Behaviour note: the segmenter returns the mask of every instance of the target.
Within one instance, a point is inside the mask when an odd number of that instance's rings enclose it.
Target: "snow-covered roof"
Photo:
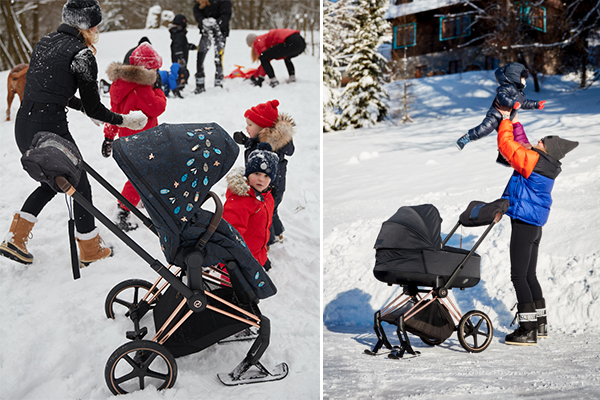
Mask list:
[[[412,2],[398,5],[391,5],[383,17],[385,19],[391,19],[406,15],[409,15],[440,8],[464,2],[464,0],[413,0]]]

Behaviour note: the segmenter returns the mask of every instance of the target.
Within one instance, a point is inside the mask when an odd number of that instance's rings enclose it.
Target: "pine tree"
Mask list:
[[[385,11],[384,7],[385,1],[381,0],[358,0],[356,4],[356,11],[353,17],[356,22],[357,34],[348,48],[347,52],[353,55],[346,71],[350,81],[342,93],[339,103],[341,113],[336,124],[336,129],[344,129],[350,126],[358,128],[371,126],[380,121],[387,115],[387,106],[384,101],[390,97],[382,86],[382,81],[386,60],[377,50],[382,41],[383,36],[387,27],[382,17]]]

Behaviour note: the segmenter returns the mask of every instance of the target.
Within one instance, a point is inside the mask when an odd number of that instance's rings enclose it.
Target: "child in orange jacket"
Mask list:
[[[267,257],[267,245],[269,240],[274,206],[274,201],[270,191],[270,183],[277,173],[278,156],[271,151],[271,146],[267,143],[260,143],[257,149],[250,154],[243,175],[241,169],[235,170],[227,176],[228,187],[226,195],[227,199],[224,206],[223,218],[233,226],[242,236],[252,254],[265,270],[270,270],[271,264]]]
[[[146,126],[140,130],[135,130],[106,124],[104,129],[105,137],[102,147],[102,156],[110,157],[112,150],[112,143],[116,136],[122,137],[129,136],[154,127],[158,125],[158,117],[166,110],[166,98],[161,86],[161,82],[157,71],[162,65],[162,58],[149,43],[144,42],[135,49],[130,57],[130,66],[118,63],[112,63],[107,70],[108,77],[113,82],[110,87],[111,107],[112,111],[124,114],[137,110],[141,111],[149,118]],[[136,229],[137,225],[129,221],[130,210],[119,202],[118,206],[117,225],[121,230],[128,231]],[[131,183],[127,181],[122,191],[123,196],[135,206],[139,203],[140,197]]]

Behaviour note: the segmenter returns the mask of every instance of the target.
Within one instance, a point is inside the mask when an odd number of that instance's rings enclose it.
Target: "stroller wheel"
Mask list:
[[[491,343],[493,336],[493,327],[490,318],[484,313],[480,311],[474,310],[465,314],[461,319],[458,326],[458,339],[463,348],[469,352],[476,353],[484,351]]]
[[[140,304],[141,299],[145,296],[153,285],[149,282],[139,279],[130,279],[117,284],[109,293],[105,301],[105,313],[108,318],[114,319],[117,313],[124,315],[132,309],[132,306],[136,306]]]
[[[420,337],[420,338],[425,344],[430,346],[434,346],[442,344],[445,340],[439,340],[429,339],[424,337]]]
[[[109,389],[114,395],[126,394],[138,390],[142,390],[150,384],[160,390],[172,387],[175,383],[177,376],[177,365],[174,357],[165,347],[155,342],[146,340],[140,340],[127,343],[115,350],[108,360],[105,369],[105,379]]]

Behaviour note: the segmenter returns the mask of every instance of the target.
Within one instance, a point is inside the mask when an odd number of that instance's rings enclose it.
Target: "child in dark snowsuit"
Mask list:
[[[177,14],[169,26],[169,30],[171,37],[171,59],[172,63],[180,65],[177,80],[177,88],[173,89],[173,93],[176,97],[183,98],[181,92],[187,83],[189,76],[189,71],[187,70],[189,50],[195,50],[196,46],[188,42],[186,34],[187,20],[185,16],[181,14]]]
[[[542,110],[546,101],[528,100],[522,90],[526,87],[526,79],[530,76],[527,70],[521,63],[511,63],[502,68],[498,68],[495,72],[496,80],[499,86],[496,91],[497,93],[492,105],[481,124],[476,127],[471,129],[456,142],[457,149],[462,150],[468,142],[478,140],[488,135],[498,128],[502,120],[502,116],[496,107],[506,107],[513,110],[513,114],[520,109],[537,109]],[[532,148],[525,134],[521,124],[517,124],[515,134],[515,140],[522,145],[528,148]]]
[[[245,159],[247,160],[251,152],[256,149],[260,142],[268,142],[279,159],[277,173],[272,182],[274,199],[275,203],[269,245],[281,240],[284,227],[278,215],[278,207],[282,200],[286,185],[287,161],[285,157],[293,154],[295,149],[293,139],[295,123],[289,115],[283,113],[279,114],[277,108],[280,103],[276,100],[273,100],[260,104],[247,110],[244,115],[246,119],[248,137],[241,132],[234,132],[234,140],[239,144],[245,145]]]
[[[228,187],[226,195],[227,199],[224,206],[223,218],[234,227],[242,236],[252,254],[265,270],[269,270],[271,266],[267,256],[267,249],[274,206],[274,202],[270,189],[270,185],[277,172],[278,156],[271,151],[271,146],[266,143],[261,143],[258,148],[249,155],[244,174],[241,169],[232,171],[227,177]]]

